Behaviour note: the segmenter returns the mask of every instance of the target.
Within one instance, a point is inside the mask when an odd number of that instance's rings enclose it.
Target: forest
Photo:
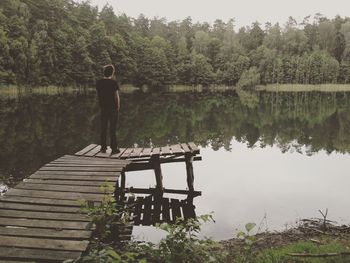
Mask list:
[[[263,25],[257,22],[249,26],[236,29],[234,18],[227,21],[217,20],[211,24],[203,22],[194,23],[190,17],[180,21],[168,21],[164,18],[157,17],[149,18],[141,14],[136,19],[120,13],[107,4],[100,10],[88,1],[76,2],[69,0],[0,0],[0,85],[37,86],[89,86],[94,84],[95,79],[100,77],[102,65],[113,63],[117,69],[118,81],[122,84],[130,84],[135,86],[162,87],[173,85],[223,85],[232,86],[242,83],[254,84],[296,83],[301,84],[350,83],[350,18],[337,16],[329,19],[321,14],[311,15],[298,22],[292,17],[287,18],[285,25],[267,23]]]

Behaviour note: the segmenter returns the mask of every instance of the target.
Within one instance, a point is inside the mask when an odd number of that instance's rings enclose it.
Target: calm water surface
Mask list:
[[[293,225],[297,219],[318,216],[318,209],[329,209],[329,219],[344,223],[350,223],[350,212],[347,208],[350,192],[349,154],[350,150],[350,93],[256,93],[248,92],[232,93],[144,93],[138,92],[131,94],[122,94],[122,111],[118,134],[121,147],[159,145],[193,141],[200,145],[203,161],[195,163],[195,189],[202,191],[202,196],[195,199],[197,215],[214,211],[215,224],[204,225],[203,233],[216,239],[230,238],[248,222],[262,223],[262,229],[281,230],[288,225]],[[12,96],[7,94],[0,95],[0,173],[3,190],[17,183],[46,163],[64,154],[73,153],[93,142],[98,143],[99,133],[99,113],[94,91],[79,92],[62,92],[52,95],[43,93]],[[164,186],[168,188],[186,189],[185,164],[168,164],[163,166]],[[127,185],[138,187],[147,187],[156,184],[152,172],[135,172],[127,175]],[[133,232],[136,237],[155,240],[164,234],[148,227],[136,227]]]

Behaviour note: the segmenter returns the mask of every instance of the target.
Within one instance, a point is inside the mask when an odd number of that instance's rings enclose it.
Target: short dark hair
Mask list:
[[[115,70],[114,66],[110,64],[111,65],[107,65],[103,67],[103,73],[104,77],[111,77],[113,74]]]

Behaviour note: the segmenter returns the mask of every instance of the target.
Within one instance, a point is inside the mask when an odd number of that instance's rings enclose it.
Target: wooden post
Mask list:
[[[151,161],[152,161],[153,166],[155,174],[156,182],[156,188],[159,190],[163,191],[163,178],[161,168],[159,157],[160,156],[154,156]]]
[[[114,196],[116,199],[117,200],[118,200],[120,193],[119,180],[117,180],[115,184],[115,187]]]
[[[121,172],[120,187],[119,185],[119,181],[118,179],[115,185],[115,187],[114,196],[118,202],[121,201],[124,196],[125,190],[125,183],[126,179],[125,176],[125,172],[123,171]]]
[[[187,182],[189,191],[194,191],[194,185],[193,187],[194,181],[193,163],[193,158],[194,158],[192,154],[186,154],[185,157],[186,166],[187,178]]]
[[[124,190],[125,189],[126,181],[125,173],[123,170],[121,173],[121,189]]]
[[[161,191],[156,191],[154,197],[154,207],[152,215],[152,223],[159,223],[161,222],[160,218],[161,212],[161,208],[162,198],[163,192]]]

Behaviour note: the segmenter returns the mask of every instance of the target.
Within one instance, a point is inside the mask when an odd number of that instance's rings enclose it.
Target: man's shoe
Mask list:
[[[117,154],[121,152],[119,148],[115,149],[113,149],[111,153],[111,155]]]
[[[106,153],[106,148],[101,148],[101,153]]]

